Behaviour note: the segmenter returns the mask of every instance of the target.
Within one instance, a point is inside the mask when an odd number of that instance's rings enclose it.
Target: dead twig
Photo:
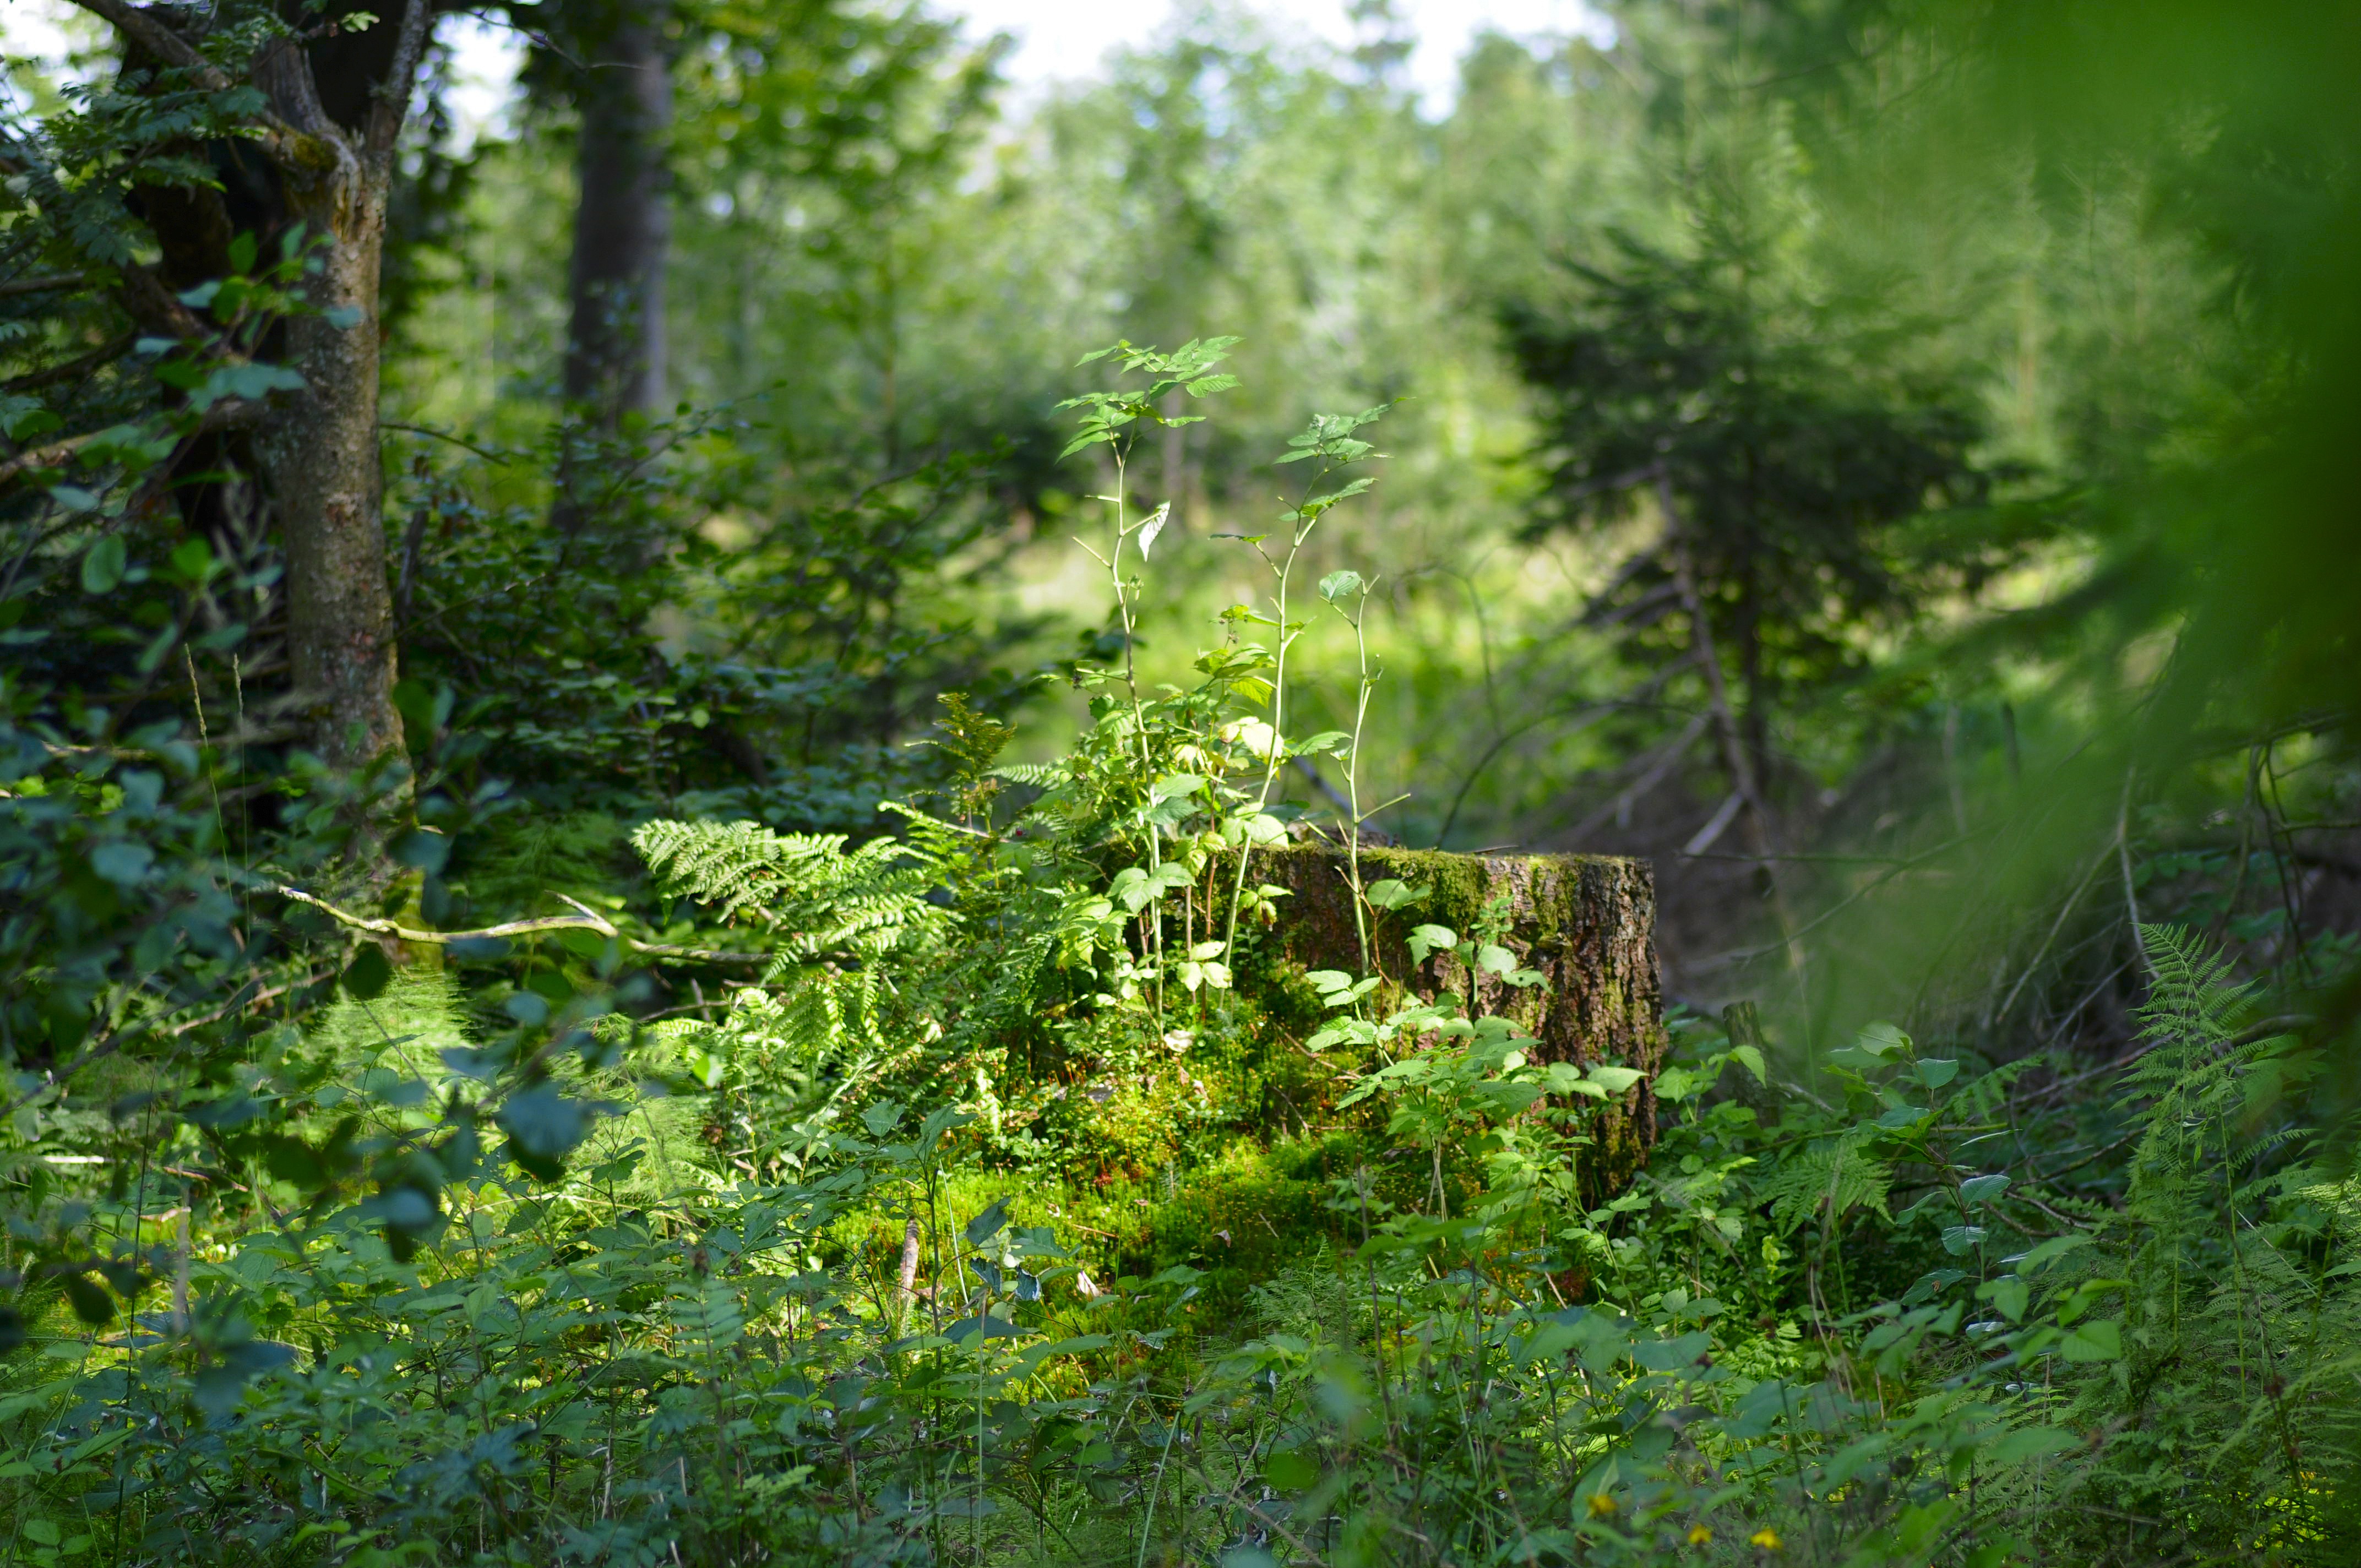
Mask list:
[[[275,889],[281,896],[321,911],[348,927],[412,943],[441,946],[467,940],[492,940],[551,931],[583,929],[618,941],[632,951],[650,957],[713,963],[768,963],[776,955],[758,952],[737,952],[642,942],[623,933],[609,921],[570,897],[555,895],[580,913],[573,915],[533,918],[467,930],[445,932],[409,927],[389,918],[373,918],[352,914],[301,890],[280,883]]]

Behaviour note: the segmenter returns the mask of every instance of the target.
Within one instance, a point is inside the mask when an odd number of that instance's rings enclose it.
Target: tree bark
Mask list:
[[[1666,1051],[1658,965],[1653,945],[1654,890],[1652,866],[1641,860],[1587,856],[1483,856],[1364,846],[1359,853],[1364,883],[1389,877],[1434,890],[1423,902],[1381,920],[1371,933],[1373,958],[1381,973],[1420,996],[1469,995],[1469,968],[1446,952],[1413,965],[1405,939],[1411,927],[1431,922],[1471,937],[1488,903],[1504,893],[1510,897],[1507,948],[1546,980],[1539,990],[1517,990],[1487,972],[1476,976],[1476,1001],[1485,1013],[1509,1016],[1537,1040],[1536,1060],[1631,1066],[1642,1080],[1603,1107],[1580,1177],[1585,1191],[1597,1198],[1620,1188],[1643,1161],[1656,1136],[1653,1081]],[[1296,845],[1257,851],[1251,871],[1255,880],[1290,890],[1270,939],[1283,959],[1308,969],[1362,970],[1345,857],[1323,846]]]
[[[280,38],[254,59],[249,75],[268,106],[241,113],[249,135],[207,148],[224,180],[215,185],[153,186],[135,203],[156,236],[166,281],[127,266],[120,291],[126,312],[158,335],[196,337],[203,330],[173,291],[226,270],[230,239],[246,229],[269,249],[297,223],[317,267],[303,285],[310,311],[284,321],[272,354],[303,377],[303,388],[269,406],[255,444],[286,551],[291,667],[298,690],[312,698],[311,730],[316,748],[337,768],[359,768],[400,748],[402,729],[392,700],[395,647],[381,517],[382,480],[378,450],[379,272],[394,151],[433,17],[430,0],[403,0],[398,20],[356,31],[320,28],[306,41]],[[240,85],[172,27],[175,14],[110,0],[77,0],[123,35],[127,75],[159,65],[183,70],[212,93]],[[287,18],[308,27],[351,14],[357,0],[332,0],[325,14],[307,8]]]
[[[324,239],[309,291],[319,314],[301,315],[286,323],[284,361],[305,378],[265,432],[259,447],[282,528],[288,562],[290,658],[296,688],[310,696],[316,745],[332,766],[362,767],[402,744],[401,721],[392,701],[397,651],[382,519],[383,488],[378,430],[379,385],[378,299],[389,171],[375,169],[342,137],[324,137],[335,149],[335,162],[311,182],[289,181],[291,204],[310,233]]]
[[[565,397],[591,412],[601,429],[612,431],[626,413],[661,414],[666,395],[665,281],[670,233],[667,141],[672,117],[672,93],[664,39],[666,7],[656,0],[598,0],[580,38],[586,68],[577,76],[578,202],[570,274],[571,319],[564,378]]]

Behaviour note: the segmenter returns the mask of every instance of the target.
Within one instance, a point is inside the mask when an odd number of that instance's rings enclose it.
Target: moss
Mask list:
[[[1653,1080],[1666,1046],[1653,935],[1654,906],[1652,872],[1645,861],[1598,856],[1479,856],[1401,849],[1369,849],[1359,855],[1363,885],[1390,877],[1430,891],[1416,905],[1375,918],[1369,933],[1372,965],[1400,994],[1467,996],[1472,982],[1479,1009],[1510,1017],[1538,1040],[1537,1058],[1590,1064],[1610,1062],[1638,1069],[1643,1079],[1598,1119],[1599,1154],[1590,1162],[1602,1191],[1619,1186],[1642,1159],[1654,1136]],[[1241,981],[1273,998],[1273,1014],[1284,1015],[1289,977],[1308,969],[1364,970],[1345,857],[1322,845],[1290,845],[1256,853],[1253,880],[1289,889],[1278,927],[1262,942],[1263,962],[1241,971]],[[1542,971],[1547,983],[1538,991],[1517,990],[1444,952],[1413,962],[1406,937],[1419,924],[1444,925],[1464,938],[1473,935],[1488,904],[1506,893],[1510,924],[1503,940],[1521,966]]]

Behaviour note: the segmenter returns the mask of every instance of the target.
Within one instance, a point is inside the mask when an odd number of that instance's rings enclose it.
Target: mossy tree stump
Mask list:
[[[1470,967],[1456,954],[1437,952],[1413,964],[1406,938],[1420,924],[1444,925],[1466,941],[1488,904],[1504,893],[1509,896],[1507,946],[1521,966],[1543,974],[1544,989],[1514,989],[1491,973],[1477,972],[1475,1000],[1481,1012],[1509,1016],[1537,1041],[1536,1061],[1626,1065],[1642,1075],[1633,1087],[1601,1108],[1583,1186],[1601,1194],[1620,1188],[1643,1160],[1655,1137],[1654,1079],[1666,1047],[1653,929],[1655,905],[1653,870],[1646,861],[1614,857],[1477,855],[1365,847],[1359,854],[1363,884],[1390,877],[1433,890],[1416,905],[1378,918],[1371,931],[1372,958],[1386,979],[1430,1001],[1443,992],[1467,998]],[[1271,939],[1283,959],[1307,968],[1362,971],[1345,856],[1326,845],[1292,845],[1256,851],[1250,880],[1290,889]]]

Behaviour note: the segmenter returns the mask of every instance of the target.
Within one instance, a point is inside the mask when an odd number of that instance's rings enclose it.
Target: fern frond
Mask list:
[[[1762,1191],[1770,1199],[1773,1217],[1784,1231],[1791,1231],[1833,1208],[1837,1219],[1856,1207],[1868,1207],[1891,1221],[1886,1202],[1894,1174],[1888,1167],[1865,1154],[1853,1137],[1818,1142],[1786,1157],[1764,1184]]]
[[[939,855],[906,842],[882,838],[848,851],[843,835],[780,835],[755,822],[712,823],[658,820],[642,825],[631,840],[668,896],[686,896],[712,906],[724,921],[747,914],[786,936],[790,950],[807,957],[839,951],[871,958],[917,938],[939,940],[951,918],[926,896],[937,886]]]
[[[1036,787],[1049,788],[1069,783],[1071,775],[1064,763],[1016,763],[1000,765],[990,770],[990,776]]]

